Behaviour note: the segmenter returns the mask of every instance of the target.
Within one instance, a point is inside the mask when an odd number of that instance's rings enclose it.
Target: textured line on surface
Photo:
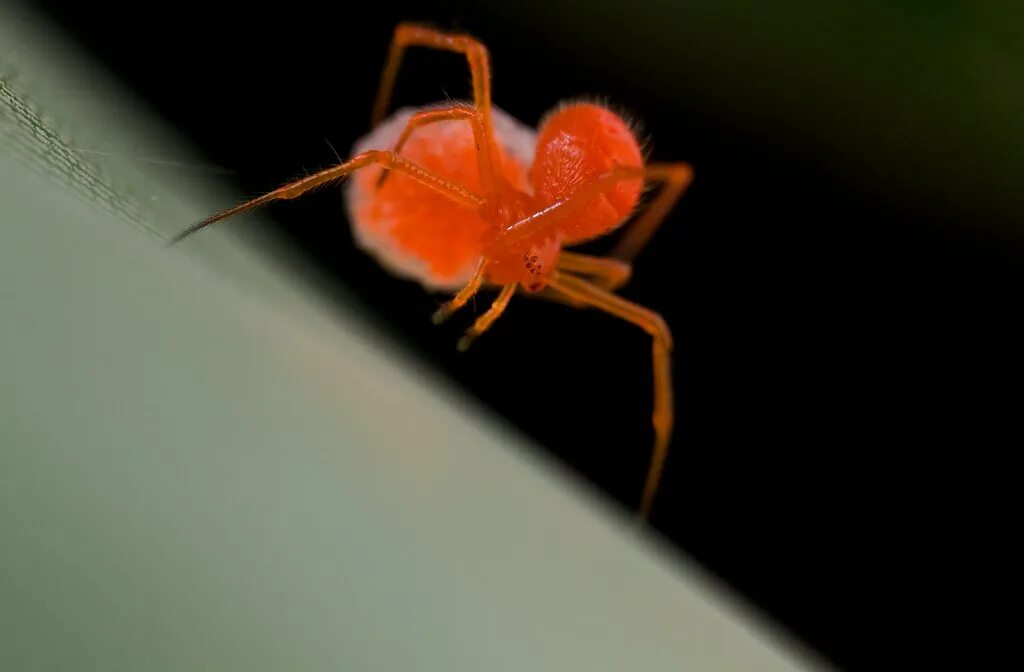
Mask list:
[[[157,238],[163,238],[141,213],[130,199],[104,178],[100,170],[76,154],[53,125],[45,120],[44,115],[14,84],[14,77],[5,70],[0,70],[0,142],[4,149],[23,160],[37,173],[71,188],[75,193],[108,212],[141,228]]]

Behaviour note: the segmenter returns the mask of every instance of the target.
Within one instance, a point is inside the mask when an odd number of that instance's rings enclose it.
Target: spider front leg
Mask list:
[[[618,246],[624,250],[615,257],[627,263],[650,237],[689,182],[692,172],[687,164],[650,164],[645,166],[618,166],[582,185],[573,193],[538,212],[512,224],[503,230],[491,244],[493,248],[500,248],[523,240],[548,230],[567,217],[584,209],[606,190],[617,183],[641,178],[645,180],[664,183],[666,186],[643,215],[636,222],[624,241]]]
[[[491,327],[496,320],[504,313],[516,289],[516,284],[510,284],[502,287],[498,296],[487,311],[477,319],[467,332],[458,342],[457,347],[459,351],[466,351],[476,339]]]
[[[481,185],[485,196],[489,196],[497,191],[497,180],[494,159],[492,152],[493,143],[484,126],[480,112],[472,107],[461,105],[448,108],[426,110],[415,113],[409,120],[393,149],[394,152],[400,154],[404,146],[414,131],[429,124],[447,121],[465,121],[471,126],[476,146],[478,167]],[[381,188],[390,174],[390,170],[384,169],[376,187]]]
[[[505,311],[516,289],[515,283],[503,286],[498,296],[486,312],[478,318],[459,341],[457,345],[459,351],[465,351],[476,339],[490,328],[493,324]],[[434,313],[433,320],[435,324],[439,324],[445,320],[462,307],[478,292],[483,283],[486,260],[481,260],[474,274],[467,284],[449,301]]]
[[[412,45],[463,54],[467,59],[470,69],[475,107],[480,110],[484,127],[490,131],[491,127],[491,98],[489,57],[485,46],[474,38],[468,35],[446,33],[430,28],[410,23],[401,23],[396,28],[390,48],[371,118],[372,125],[376,126],[385,117],[405,50]]]
[[[597,286],[609,291],[613,291],[625,285],[632,275],[632,265],[628,262],[613,258],[607,258],[562,251],[559,256],[557,264],[558,269],[590,277]]]
[[[432,319],[435,325],[440,324],[465,305],[477,292],[483,283],[486,261],[481,259],[472,277],[467,283],[452,299],[441,306],[434,314]]]
[[[585,276],[595,285],[607,291],[615,291],[627,283],[632,273],[632,265],[621,260],[562,251],[559,255],[556,267],[559,271],[563,271]],[[545,287],[540,293],[542,298],[578,308],[586,307],[585,304]]]
[[[388,169],[401,171],[419,182],[461,204],[473,208],[482,207],[484,198],[459,185],[437,176],[396,153],[388,151],[372,150],[357,155],[348,161],[284,185],[266,194],[214,215],[201,221],[174,237],[169,244],[177,243],[184,238],[224,219],[253,210],[274,201],[297,198],[311,190],[344,178],[362,168],[372,165],[381,165]]]
[[[580,304],[602,310],[639,326],[649,333],[653,338],[652,351],[654,387],[654,407],[652,417],[655,434],[654,446],[645,482],[639,513],[640,518],[646,520],[649,516],[667,458],[674,417],[670,354],[672,346],[671,332],[660,315],[608,292],[584,280],[565,273],[556,272],[548,281],[548,288]]]

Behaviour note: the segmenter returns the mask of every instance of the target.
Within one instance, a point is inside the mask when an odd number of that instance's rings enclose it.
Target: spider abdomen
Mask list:
[[[592,103],[571,103],[557,109],[546,118],[538,133],[536,151],[530,173],[530,179],[535,197],[540,204],[549,205],[569,196],[582,186],[618,166],[643,167],[643,159],[639,145],[628,124],[621,116],[603,106]],[[606,188],[583,209],[558,226],[566,245],[581,242],[612,231],[629,216],[638,203],[643,187],[643,180],[638,178],[619,182]]]

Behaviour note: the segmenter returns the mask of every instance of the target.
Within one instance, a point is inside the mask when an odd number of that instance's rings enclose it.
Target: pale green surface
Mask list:
[[[108,159],[106,179],[135,202],[144,224],[91,204],[71,187],[26,168],[31,162],[0,150],[0,670],[795,670],[811,666],[691,568],[657,549],[651,541],[535,457],[520,440],[495,427],[472,402],[410,366],[347,311],[317,298],[286,266],[218,233],[193,248],[167,250],[147,232],[193,218],[194,202]],[[5,66],[17,66],[21,90],[38,91],[60,137],[92,122],[62,125],[59,102],[33,84],[33,77],[76,70],[50,69],[40,51],[17,52],[3,39]],[[110,92],[98,81],[81,89],[108,100]],[[0,106],[0,123],[10,130],[9,110]],[[128,123],[110,137],[132,138]],[[185,250],[205,258],[201,266]]]

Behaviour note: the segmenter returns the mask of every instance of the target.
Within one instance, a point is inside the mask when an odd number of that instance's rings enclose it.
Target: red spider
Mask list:
[[[357,173],[347,186],[347,204],[355,239],[389,269],[433,289],[459,290],[433,317],[439,323],[468,302],[484,284],[500,287],[498,297],[458,343],[461,350],[489,328],[507,307],[517,288],[578,307],[595,307],[641,327],[653,337],[654,401],[654,446],[639,513],[648,516],[667,455],[673,420],[670,362],[671,334],[660,315],[611,293],[630,279],[632,258],[643,248],[692,179],[692,168],[684,163],[645,163],[638,142],[625,120],[604,106],[588,102],[562,103],[545,117],[537,131],[527,128],[492,105],[488,51],[471,36],[445,33],[417,25],[401,24],[396,28],[372,117],[374,130],[357,143],[352,159],[280,187],[264,195],[203,220],[175,238],[174,242],[211,224],[280,199],[294,199],[308,191]],[[469,61],[474,99],[472,105],[455,103],[399,112],[384,120],[403,54],[410,45],[462,53]],[[608,259],[562,250],[619,229],[635,212],[647,180],[664,186],[629,226]]]

